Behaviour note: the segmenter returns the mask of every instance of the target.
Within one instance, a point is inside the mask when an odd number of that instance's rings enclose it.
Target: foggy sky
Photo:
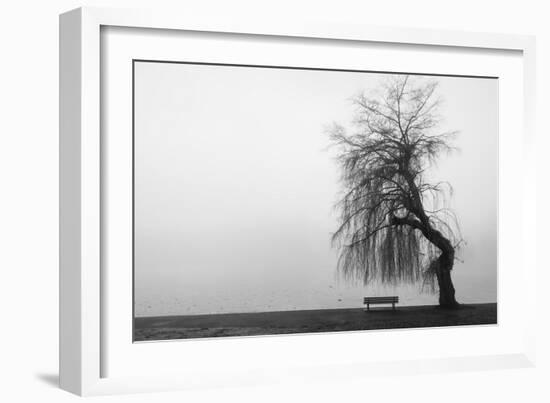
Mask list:
[[[437,296],[419,293],[418,287],[381,288],[378,284],[367,287],[345,283],[336,273],[337,250],[330,247],[330,235],[337,227],[337,212],[333,207],[340,193],[339,171],[324,128],[335,121],[349,128],[354,113],[350,98],[362,91],[375,88],[384,76],[380,74],[136,62],[135,70],[135,299],[137,316],[153,315],[351,307],[360,307],[364,295],[399,295],[404,304],[437,304]],[[450,203],[457,215],[466,244],[458,255],[463,262],[456,261],[453,276],[459,302],[496,302],[497,219],[498,81],[493,79],[438,77],[440,95],[444,98],[442,130],[460,130],[453,144],[459,151],[441,157],[428,178],[449,181],[455,190]]]

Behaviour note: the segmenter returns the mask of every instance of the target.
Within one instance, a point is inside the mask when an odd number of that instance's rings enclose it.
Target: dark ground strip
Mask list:
[[[244,313],[237,313],[202,315],[152,317],[136,318],[134,322],[135,334],[135,341],[162,340],[233,336],[327,332],[357,330],[365,330],[470,325],[497,324],[497,303],[490,304],[475,304],[461,305],[460,309],[452,310],[441,309],[437,306],[417,306],[399,307],[394,311],[389,308],[371,308],[371,312],[366,312],[362,309],[337,309]]]

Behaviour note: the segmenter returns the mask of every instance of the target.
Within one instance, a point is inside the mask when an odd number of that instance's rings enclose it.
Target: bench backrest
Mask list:
[[[386,296],[384,297],[365,297],[364,300],[364,304],[371,303],[398,303],[399,301],[399,297],[397,296]]]

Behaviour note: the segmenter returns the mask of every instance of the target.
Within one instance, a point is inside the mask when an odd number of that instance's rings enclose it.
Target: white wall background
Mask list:
[[[0,166],[2,189],[0,200],[0,393],[4,402],[49,401],[55,402],[76,401],[75,397],[56,388],[58,347],[57,282],[57,211],[58,51],[58,13],[83,5],[95,5],[115,7],[179,7],[179,12],[230,17],[237,14],[270,15],[274,20],[307,19],[386,25],[534,34],[538,36],[538,111],[542,119],[550,108],[550,101],[545,93],[550,83],[550,30],[545,2],[530,0],[511,2],[464,0],[460,2],[445,2],[429,0],[383,2],[366,0],[326,2],[303,0],[271,0],[259,2],[250,0],[114,1],[22,0],[2,3],[0,30],[2,62],[0,66]],[[186,401],[267,402],[316,400],[320,402],[373,400],[384,401],[440,401],[443,395],[446,402],[483,401],[547,401],[550,394],[546,386],[550,365],[548,316],[550,303],[539,294],[540,323],[538,352],[539,364],[536,369],[403,377],[358,379],[344,383],[185,392],[135,396],[94,398],[99,401],[132,402]],[[541,185],[550,167],[546,152],[550,145],[539,121],[538,146]],[[539,250],[543,251],[549,238],[542,230],[550,224],[547,216],[540,215],[538,236]],[[539,188],[539,206],[549,205],[549,191]],[[540,272],[539,284],[548,284],[548,272]]]

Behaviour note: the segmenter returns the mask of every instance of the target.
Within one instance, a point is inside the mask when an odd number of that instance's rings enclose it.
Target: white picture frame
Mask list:
[[[94,8],[81,8],[61,15],[60,20],[60,384],[62,388],[80,395],[91,395],[231,385],[244,385],[300,379],[334,379],[336,370],[341,377],[375,374],[409,374],[413,373],[532,366],[535,361],[535,292],[536,286],[535,244],[528,237],[535,232],[535,197],[533,193],[535,164],[534,154],[535,46],[534,38],[528,36],[356,26],[315,22],[298,24],[260,20],[215,21],[146,10],[125,10]],[[515,258],[521,265],[523,282],[520,291],[525,319],[521,324],[511,324],[514,334],[521,334],[521,342],[511,342],[503,353],[477,351],[462,355],[446,356],[436,352],[432,356],[396,358],[380,361],[367,360],[359,356],[344,362],[307,361],[308,355],[297,358],[295,362],[267,362],[261,371],[251,371],[246,365],[233,362],[212,369],[190,370],[201,359],[196,357],[174,367],[177,371],[156,375],[124,375],[124,368],[111,377],[105,369],[105,360],[116,346],[104,335],[110,306],[104,302],[107,291],[102,288],[103,249],[101,203],[104,175],[102,171],[101,116],[101,83],[101,28],[110,26],[168,30],[250,35],[260,38],[275,37],[346,41],[357,43],[370,42],[451,49],[469,49],[479,53],[494,51],[515,51],[521,56],[523,97],[523,133],[515,135],[522,146],[523,169],[517,174],[523,185],[517,200],[522,208],[521,223],[521,247]],[[220,353],[229,349],[259,355],[268,348],[258,337],[225,341],[216,348]],[[307,335],[270,338],[272,344],[293,343],[297,349],[309,343]],[[185,343],[165,343],[164,352],[181,347]],[[357,343],[366,333],[356,332],[351,336]],[[436,329],[429,337],[444,337]],[[340,335],[325,336],[326,342]],[[192,341],[198,349],[204,342]]]

